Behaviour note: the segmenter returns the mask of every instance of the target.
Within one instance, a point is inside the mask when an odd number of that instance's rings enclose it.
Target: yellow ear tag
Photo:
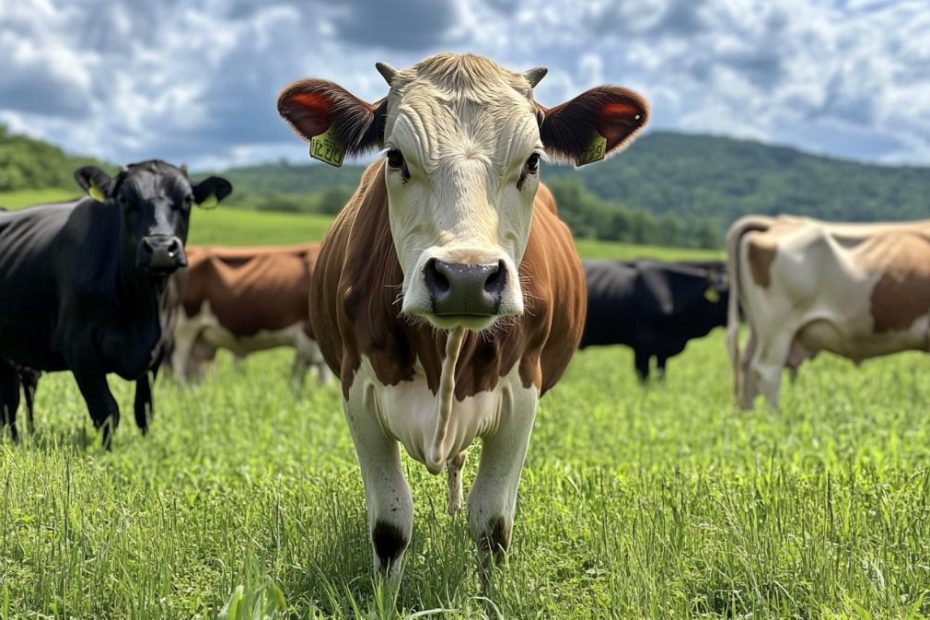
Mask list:
[[[576,166],[580,166],[605,159],[607,139],[595,131],[595,135],[587,149],[579,158],[576,162]]]
[[[720,296],[718,291],[712,286],[706,290],[704,294],[704,298],[708,301],[712,303],[718,303],[720,300]]]
[[[100,202],[106,202],[106,197],[103,191],[98,187],[92,184],[87,190],[88,195],[94,199]]]
[[[209,210],[214,208],[217,206],[218,202],[215,195],[211,193],[210,195],[197,205],[199,208]]]
[[[310,156],[323,162],[335,167],[341,167],[345,154],[345,149],[334,133],[334,125],[331,124],[329,128],[323,133],[315,136],[311,139],[309,152]]]

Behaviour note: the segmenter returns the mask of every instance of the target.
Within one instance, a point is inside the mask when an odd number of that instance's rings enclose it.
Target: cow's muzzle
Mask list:
[[[424,279],[434,316],[457,316],[490,317],[499,315],[503,293],[507,283],[507,269],[503,261],[489,264],[474,264],[450,263],[433,258],[424,265]]]
[[[151,235],[143,238],[140,242],[137,254],[137,267],[153,274],[164,275],[172,273],[178,269],[187,266],[187,260],[182,241],[177,236],[163,235]]]

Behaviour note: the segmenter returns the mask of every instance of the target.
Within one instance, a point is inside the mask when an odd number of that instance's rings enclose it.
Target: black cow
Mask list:
[[[125,168],[114,178],[94,167],[81,168],[74,174],[77,181],[92,196],[75,202],[38,206],[18,212],[0,214],[0,419],[9,425],[12,437],[17,440],[16,411],[19,400],[20,374],[16,365],[39,371],[72,371],[96,428],[102,429],[104,446],[110,448],[112,433],[119,423],[119,408],[107,385],[106,374],[115,373],[127,380],[143,379],[152,362],[152,354],[160,340],[159,301],[169,276],[186,263],[185,244],[192,205],[211,206],[231,193],[231,184],[220,176],[192,183],[185,171],[160,161],[148,161]]]
[[[643,383],[649,378],[650,358],[656,357],[660,376],[664,376],[667,359],[680,353],[690,339],[706,335],[713,327],[726,325],[728,294],[725,263],[717,261],[667,263],[639,258],[634,261],[585,261],[588,301],[586,324],[580,347],[621,344],[634,348],[636,373]]]

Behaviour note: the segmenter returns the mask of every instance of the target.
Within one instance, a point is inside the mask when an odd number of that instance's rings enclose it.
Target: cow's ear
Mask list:
[[[537,104],[540,120],[540,136],[548,155],[556,160],[571,163],[578,166],[600,160],[620,151],[632,141],[648,120],[649,110],[647,102],[635,92],[624,88],[609,86],[601,86],[587,91],[569,101],[549,109]]]
[[[88,195],[100,202],[105,202],[108,197],[110,197],[114,182],[113,178],[102,170],[94,166],[86,166],[78,169],[74,172],[74,177],[76,181]]]
[[[338,167],[346,154],[357,155],[379,148],[383,142],[387,102],[386,98],[372,104],[363,101],[336,84],[320,80],[301,80],[288,85],[279,95],[277,105],[279,114],[299,136],[311,143],[311,156]]]
[[[230,182],[222,177],[216,176],[212,176],[197,183],[193,187],[194,201],[197,206],[204,209],[212,209],[232,192],[232,186]]]

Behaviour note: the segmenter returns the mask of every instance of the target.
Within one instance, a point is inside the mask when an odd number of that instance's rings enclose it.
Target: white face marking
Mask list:
[[[480,330],[491,326],[498,316],[523,314],[524,304],[517,273],[529,236],[533,204],[538,182],[538,173],[527,170],[527,159],[542,150],[534,104],[510,84],[514,76],[497,67],[498,74],[479,79],[480,92],[467,86],[444,87],[433,79],[416,76],[401,88],[392,90],[385,132],[385,147],[399,151],[403,158],[401,166],[385,165],[392,236],[404,276],[402,312],[423,317],[435,326],[444,329],[461,326]],[[423,271],[431,259],[453,264],[501,266],[506,274],[497,312],[471,316],[437,316]]]

